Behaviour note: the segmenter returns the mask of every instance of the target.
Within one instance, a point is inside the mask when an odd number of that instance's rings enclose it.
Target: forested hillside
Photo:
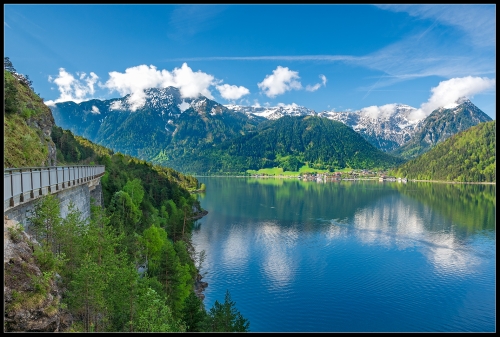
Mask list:
[[[101,322],[101,329],[105,331],[126,331],[131,328],[135,331],[210,331],[221,324],[216,318],[205,311],[202,303],[195,293],[195,284],[198,279],[198,270],[202,257],[193,250],[190,241],[193,218],[202,212],[196,199],[187,189],[193,190],[198,187],[198,181],[193,177],[184,175],[172,169],[159,166],[119,153],[114,153],[81,137],[75,138],[70,131],[54,127],[52,135],[54,142],[58,147],[58,156],[61,161],[71,164],[77,158],[84,162],[91,160],[106,166],[106,174],[101,178],[106,213],[97,211],[99,225],[108,224],[110,231],[118,234],[110,244],[123,254],[122,259],[129,261],[130,267],[122,266],[122,272],[137,276],[134,272],[138,267],[143,272],[136,289],[131,289],[130,284],[124,283],[121,290],[113,278],[109,278],[109,285],[101,284],[107,292],[112,292],[124,301],[131,296],[136,296],[137,306],[144,305],[139,309],[132,309],[124,303],[112,313],[112,322]],[[143,309],[146,318],[158,323],[147,323],[148,328],[141,330],[139,321],[135,323],[137,327],[133,328],[127,318],[129,314],[141,315]],[[158,308],[149,309],[149,301],[158,302]],[[245,321],[240,317],[241,326],[237,329],[243,329]],[[232,331],[233,327],[225,326],[223,331]],[[229,296],[226,306],[231,305]],[[228,321],[235,323],[236,319]]]
[[[438,144],[428,152],[402,165],[395,170],[395,175],[401,177],[406,177],[410,179],[429,180],[440,180],[464,182],[496,182],[496,121],[491,121],[478,124],[449,138],[443,142]]]
[[[346,168],[387,168],[402,163],[401,159],[391,156],[375,148],[350,128],[339,122],[314,116],[296,117],[285,116],[277,120],[264,122],[259,125],[258,131],[230,139],[217,146],[202,148],[191,155],[172,161],[172,166],[184,172],[215,174],[222,172],[243,173],[250,169],[255,170],[272,167],[280,167],[284,170],[296,171],[306,163],[312,168],[332,170]]]
[[[184,175],[172,169],[155,165],[99,146],[81,137],[75,138],[71,132],[51,124],[47,135],[36,122],[33,127],[34,135],[28,138],[19,138],[25,129],[16,129],[16,121],[24,127],[33,117],[43,115],[31,101],[43,102],[32,90],[28,79],[12,73],[6,66],[5,83],[25,82],[22,88],[6,88],[17,94],[6,98],[7,111],[4,115],[6,149],[21,148],[26,154],[10,150],[8,166],[48,165],[48,161],[40,162],[48,153],[39,156],[31,149],[43,149],[49,142],[53,147],[54,166],[56,151],[59,165],[80,164],[106,166],[106,173],[101,179],[104,207],[93,206],[91,219],[83,219],[77,209],[71,207],[66,218],[60,218],[59,200],[51,195],[39,198],[29,218],[29,232],[37,241],[32,241],[26,236],[22,224],[10,228],[4,238],[18,255],[4,261],[5,331],[140,332],[213,331],[248,331],[249,324],[236,309],[228,291],[223,303],[216,302],[210,310],[205,310],[202,299],[199,270],[203,261],[203,252],[195,252],[191,244],[191,232],[194,220],[204,214],[195,196],[188,191],[199,188],[197,178]],[[33,155],[37,161],[24,161]]]
[[[230,110],[218,103],[202,96],[194,99],[182,98],[178,88],[171,87],[165,88],[152,88],[145,90],[146,99],[144,105],[134,110],[128,102],[129,95],[122,98],[101,101],[96,99],[79,103],[71,102],[58,103],[50,108],[58,125],[65,129],[71,130],[74,134],[116,151],[149,161],[155,158],[155,162],[170,167],[170,159],[190,154],[192,150],[202,146],[216,144],[254,129],[257,121],[249,118],[243,113]],[[189,106],[184,110],[179,109],[183,104]]]

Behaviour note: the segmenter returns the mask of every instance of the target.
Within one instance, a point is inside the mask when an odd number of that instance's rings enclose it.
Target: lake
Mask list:
[[[411,182],[406,183],[369,181],[310,182],[293,179],[220,177],[197,177],[206,187],[206,192],[198,196],[202,207],[210,213],[195,224],[192,240],[197,251],[205,250],[206,257],[201,270],[208,285],[205,291],[205,307],[210,310],[216,300],[222,303],[227,289],[239,312],[250,321],[250,332],[495,332],[496,302],[496,185],[484,185]]]

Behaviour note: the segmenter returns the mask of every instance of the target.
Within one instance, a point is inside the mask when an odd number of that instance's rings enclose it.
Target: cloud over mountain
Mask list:
[[[132,110],[139,108],[144,105],[145,99],[145,95],[144,90],[148,88],[161,88],[171,86],[179,88],[182,96],[192,98],[196,97],[200,94],[212,99],[213,97],[209,89],[210,86],[214,84],[214,76],[208,74],[200,71],[194,72],[185,62],[180,68],[176,68],[171,72],[164,70],[159,70],[154,66],[139,65],[135,67],[127,68],[125,73],[114,71],[109,73],[110,79],[103,85],[111,91],[116,90],[123,96],[130,94],[128,101]]]
[[[85,73],[77,73],[79,78],[75,78],[72,74],[68,73],[64,68],[59,68],[59,75],[55,78],[49,77],[49,82],[52,82],[56,84],[60,93],[59,99],[47,101],[45,105],[52,105],[59,102],[70,101],[74,101],[78,103],[86,100],[88,95],[93,95],[95,91],[94,86],[99,77],[92,71],[89,76]]]
[[[241,97],[250,93],[250,91],[246,88],[242,86],[231,85],[227,84],[222,84],[224,85],[217,85],[216,88],[224,99],[231,100],[236,100],[241,98]]]
[[[287,91],[294,90],[298,90],[302,88],[302,86],[299,80],[300,78],[297,71],[293,71],[286,67],[278,66],[271,75],[267,75],[262,82],[258,83],[258,87],[263,91],[266,96],[273,98],[279,95],[283,94]]]
[[[422,104],[420,108],[414,112],[413,116],[426,117],[432,113],[436,109],[440,107],[448,108],[452,108],[456,106],[459,99],[463,97],[472,98],[474,95],[494,87],[496,83],[496,79],[490,79],[486,77],[478,77],[466,76],[468,77],[457,78],[453,78],[445,81],[441,81],[437,86],[431,89],[432,94],[428,101]]]

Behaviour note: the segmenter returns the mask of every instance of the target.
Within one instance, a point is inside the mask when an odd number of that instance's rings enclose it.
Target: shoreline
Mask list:
[[[201,281],[203,277],[200,273],[198,269],[196,279],[194,285],[194,291],[196,296],[203,302],[205,297],[203,293],[205,289],[205,288],[209,287],[207,282],[203,282]],[[193,217],[189,218],[189,220],[196,220],[200,219],[208,214],[208,210],[204,210],[194,215]],[[190,244],[192,248],[193,247],[191,241]]]
[[[193,175],[193,177],[208,177],[208,178],[212,177],[216,177],[221,178],[219,177],[242,178],[258,178],[269,179],[271,178],[276,179],[291,179],[293,178],[298,179],[298,176],[256,176],[234,175]],[[453,181],[431,180],[406,179],[409,182],[429,182],[436,183],[459,184],[475,184],[496,185],[496,182],[463,182]],[[322,180],[322,182],[354,181],[361,180],[365,181],[368,180],[374,180],[376,181],[380,178],[376,177],[368,177],[366,178],[347,178],[331,180]],[[397,181],[379,181],[382,182],[399,182]],[[305,180],[308,181],[317,181],[315,180]]]

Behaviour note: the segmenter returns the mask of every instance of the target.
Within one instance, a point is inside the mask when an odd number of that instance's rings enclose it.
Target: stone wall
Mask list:
[[[67,216],[70,203],[73,202],[76,208],[81,212],[84,219],[90,218],[90,212],[91,198],[94,198],[96,204],[102,206],[102,187],[100,184],[100,179],[95,179],[87,183],[62,190],[59,192],[54,194],[60,201],[60,207],[61,217],[64,218]],[[4,212],[4,216],[23,224],[26,231],[28,230],[29,224],[27,219],[31,214],[34,205],[38,199],[38,198],[14,207]]]

